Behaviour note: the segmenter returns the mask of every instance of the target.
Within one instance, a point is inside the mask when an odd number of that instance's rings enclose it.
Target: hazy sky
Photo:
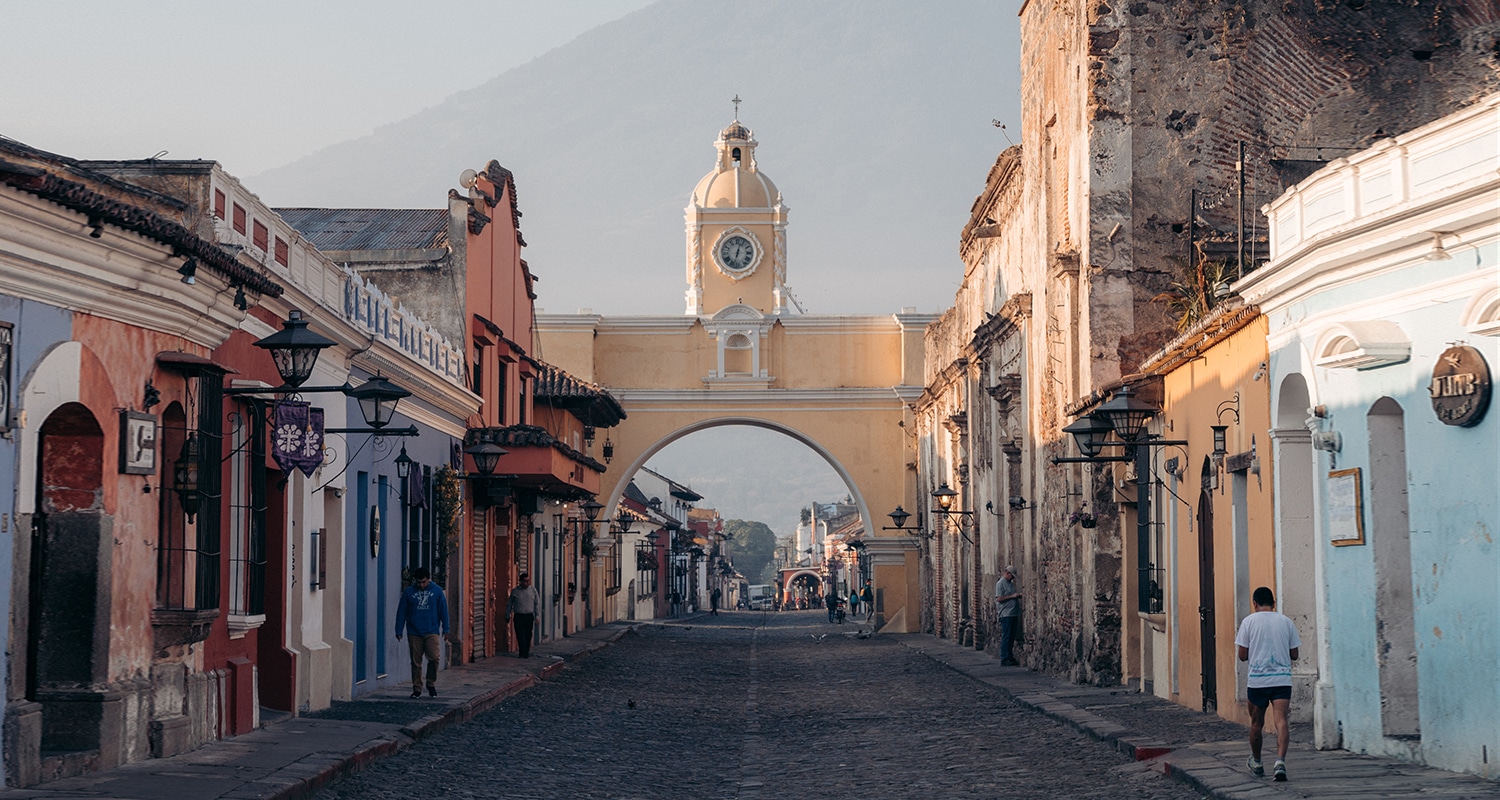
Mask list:
[[[648,6],[652,0],[300,0],[231,4],[181,0],[21,0],[7,5],[5,45],[0,46],[0,135],[75,159],[141,159],[166,151],[168,159],[213,159],[257,191],[256,176],[332,145],[364,136],[493,79],[596,27]],[[652,467],[697,489],[727,517],[759,518],[783,535],[793,532],[801,506],[840,499],[848,492],[834,471],[801,444],[758,429],[718,429],[697,433],[657,454]],[[680,188],[682,198],[710,159],[713,133],[733,111],[723,96],[720,111],[697,122],[695,163]],[[954,199],[961,211],[981,187],[992,156],[986,148]],[[996,153],[1006,142],[986,124],[990,114],[1005,114],[979,102],[967,121],[993,138]],[[680,205],[656,223],[680,248]],[[674,252],[667,265],[675,305],[681,303],[681,260]],[[560,309],[587,303],[558,290],[553,280],[548,303]],[[775,100],[758,96],[755,120],[770,118]],[[799,132],[772,126],[766,141],[786,141]],[[797,185],[797,176],[782,158],[778,175],[785,185]],[[949,244],[937,264],[957,263]],[[533,213],[526,231],[537,234],[541,216]],[[962,279],[958,270],[940,278],[945,285]],[[546,187],[529,186],[533,205]],[[805,213],[812,202],[798,194],[799,209]],[[904,303],[892,301],[878,307],[891,311]],[[458,165],[441,175],[451,181]],[[542,259],[553,273],[562,267]],[[1013,21],[1014,8],[1000,12]],[[995,0],[1009,7],[1019,0]]]
[[[648,0],[260,0],[251,4],[176,0],[24,0],[7,4],[5,43],[0,48],[0,134],[38,148],[76,158],[148,158],[165,149],[171,158],[214,158],[235,175],[252,175],[404,117],[524,63],[594,27],[650,4]]]

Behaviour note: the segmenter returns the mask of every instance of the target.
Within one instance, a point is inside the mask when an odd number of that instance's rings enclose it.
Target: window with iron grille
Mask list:
[[[229,569],[229,611],[231,615],[249,617],[264,614],[266,558],[266,535],[268,496],[265,408],[259,402],[239,403],[239,411],[232,419],[235,425],[230,432],[232,450],[229,459],[230,472],[228,513],[230,554]]]
[[[619,534],[613,534],[610,541],[609,564],[609,582],[607,588],[607,594],[614,594],[620,591],[623,581],[623,543]]]
[[[406,542],[404,567],[410,572],[418,568],[427,568],[436,579],[440,572],[435,566],[434,518],[432,496],[432,469],[420,464],[413,464],[409,478],[405,482],[403,493],[404,506],[403,525]]]
[[[221,532],[220,522],[222,429],[220,412],[222,400],[222,373],[211,369],[185,373],[191,405],[199,409],[195,426],[183,404],[174,401],[163,411],[158,462],[161,468],[158,522],[156,608],[178,612],[208,610],[219,608]],[[197,486],[191,499],[196,502],[196,513],[190,523],[183,505],[187,487],[178,483],[179,475],[196,470]]]

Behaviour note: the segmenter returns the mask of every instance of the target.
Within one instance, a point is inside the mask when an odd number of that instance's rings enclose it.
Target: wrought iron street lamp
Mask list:
[[[493,474],[500,458],[509,451],[491,442],[475,443],[463,449],[473,459],[476,471],[483,477],[488,477]]]
[[[902,506],[898,505],[895,510],[888,514],[895,526],[882,526],[881,530],[896,530],[905,533],[916,540],[930,539],[934,534],[923,527],[921,517],[918,517],[917,524],[914,528],[907,528],[906,524],[913,514],[905,511]]]
[[[355,434],[366,433],[388,436],[419,436],[415,426],[398,429],[387,429],[400,399],[410,396],[410,392],[396,385],[378,373],[356,389],[347,382],[339,386],[304,387],[311,375],[321,351],[336,344],[333,340],[309,330],[307,321],[300,310],[291,310],[282,330],[255,342],[255,346],[267,350],[271,355],[283,385],[276,388],[233,388],[222,390],[225,396],[250,395],[295,395],[325,393],[341,393],[357,400],[367,428],[329,428],[324,433]]]
[[[1137,569],[1137,590],[1138,610],[1147,613],[1160,612],[1160,599],[1151,579],[1152,566],[1149,559],[1151,526],[1151,448],[1163,446],[1186,446],[1186,441],[1161,439],[1145,431],[1147,423],[1160,411],[1159,407],[1136,398],[1129,384],[1120,388],[1111,399],[1064,429],[1073,436],[1083,458],[1053,458],[1052,463],[1099,463],[1133,461],[1136,473]],[[1126,454],[1119,456],[1105,456],[1099,454],[1104,446],[1123,446]],[[1120,441],[1110,442],[1104,440],[1111,429]]]
[[[390,423],[400,399],[410,396],[410,392],[396,385],[377,372],[375,376],[365,381],[362,385],[346,392],[359,403],[366,424],[375,429],[381,429]]]
[[[285,386],[289,388],[298,388],[310,378],[321,351],[336,344],[334,340],[320,335],[308,329],[308,323],[300,310],[291,310],[282,330],[255,342],[255,346],[269,351]]]
[[[412,467],[413,461],[408,455],[404,443],[401,451],[394,460],[396,467],[398,478],[404,480],[408,478]]]
[[[173,466],[173,487],[177,494],[187,522],[192,523],[199,509],[201,501],[201,494],[199,490],[201,454],[197,432],[190,432],[185,440],[180,454]]]
[[[580,505],[580,508],[583,512],[587,520],[591,524],[597,520],[599,513],[604,506],[591,497]]]
[[[964,530],[973,524],[973,510],[954,509],[954,505],[959,494],[944,481],[931,495],[937,503],[937,507],[930,509],[933,513],[950,520],[957,517],[955,526],[958,531],[966,540],[971,541]]]

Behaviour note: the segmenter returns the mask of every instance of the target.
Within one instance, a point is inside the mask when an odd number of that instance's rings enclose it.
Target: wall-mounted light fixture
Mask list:
[[[1430,233],[1433,239],[1430,250],[1425,255],[1426,260],[1431,261],[1438,261],[1451,260],[1453,256],[1443,246],[1442,241],[1445,235],[1452,235],[1452,232],[1444,231],[1431,231]]]
[[[882,526],[881,530],[896,530],[905,533],[918,541],[931,538],[934,534],[924,528],[920,515],[914,528],[907,528],[906,525],[912,516],[911,512],[906,512],[902,506],[898,505],[895,510],[889,513],[893,526]]]
[[[474,481],[474,491],[473,495],[476,505],[491,506],[501,504],[510,496],[511,488],[502,479],[494,474],[500,458],[509,451],[492,442],[477,442],[463,448],[463,452],[473,459],[476,474],[464,475],[466,480]]]
[[[1083,458],[1053,458],[1053,463],[1093,463],[1133,461],[1136,475],[1137,559],[1137,597],[1139,610],[1146,613],[1160,613],[1161,593],[1151,576],[1154,568],[1147,557],[1150,552],[1151,512],[1151,479],[1150,448],[1164,446],[1187,446],[1187,441],[1161,439],[1145,431],[1147,424],[1160,410],[1156,405],[1138,399],[1129,385],[1123,385],[1108,402],[1063,429],[1073,435]],[[1124,456],[1098,455],[1104,446],[1119,446],[1124,448]],[[1110,430],[1118,437],[1118,441],[1105,441]]]
[[[396,467],[398,478],[404,480],[408,478],[414,461],[408,456],[405,445],[403,443],[401,451],[394,461]]]
[[[939,488],[930,494],[937,504],[930,512],[952,521],[956,518],[955,527],[965,539],[969,540],[965,529],[973,524],[973,511],[954,508],[959,494],[944,482],[940,483]]]
[[[335,341],[309,330],[308,323],[300,310],[290,310],[282,329],[254,343],[258,347],[269,352],[283,384],[276,388],[232,388],[223,390],[223,395],[291,395],[321,393],[340,393],[358,400],[367,428],[329,428],[324,433],[358,434],[368,433],[386,436],[418,436],[416,426],[399,429],[387,429],[400,399],[410,396],[410,392],[394,384],[379,373],[356,388],[346,382],[341,386],[307,387],[303,385],[310,378],[322,350],[335,345]]]
[[[184,443],[178,459],[174,462],[173,477],[173,488],[178,494],[180,504],[188,523],[193,523],[201,502],[201,495],[199,490],[201,455],[197,432],[189,432]]]

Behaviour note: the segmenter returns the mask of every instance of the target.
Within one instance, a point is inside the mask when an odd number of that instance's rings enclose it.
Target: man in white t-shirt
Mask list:
[[[1239,660],[1248,662],[1247,701],[1251,720],[1249,738],[1252,754],[1246,765],[1256,775],[1264,775],[1261,758],[1263,731],[1267,707],[1272,710],[1272,722],[1277,740],[1277,756],[1272,770],[1275,781],[1287,781],[1285,762],[1289,737],[1288,713],[1292,687],[1291,662],[1298,659],[1300,644],[1298,632],[1290,619],[1275,611],[1275,597],[1270,587],[1259,587],[1254,591],[1252,599],[1254,612],[1242,621],[1235,639]]]

